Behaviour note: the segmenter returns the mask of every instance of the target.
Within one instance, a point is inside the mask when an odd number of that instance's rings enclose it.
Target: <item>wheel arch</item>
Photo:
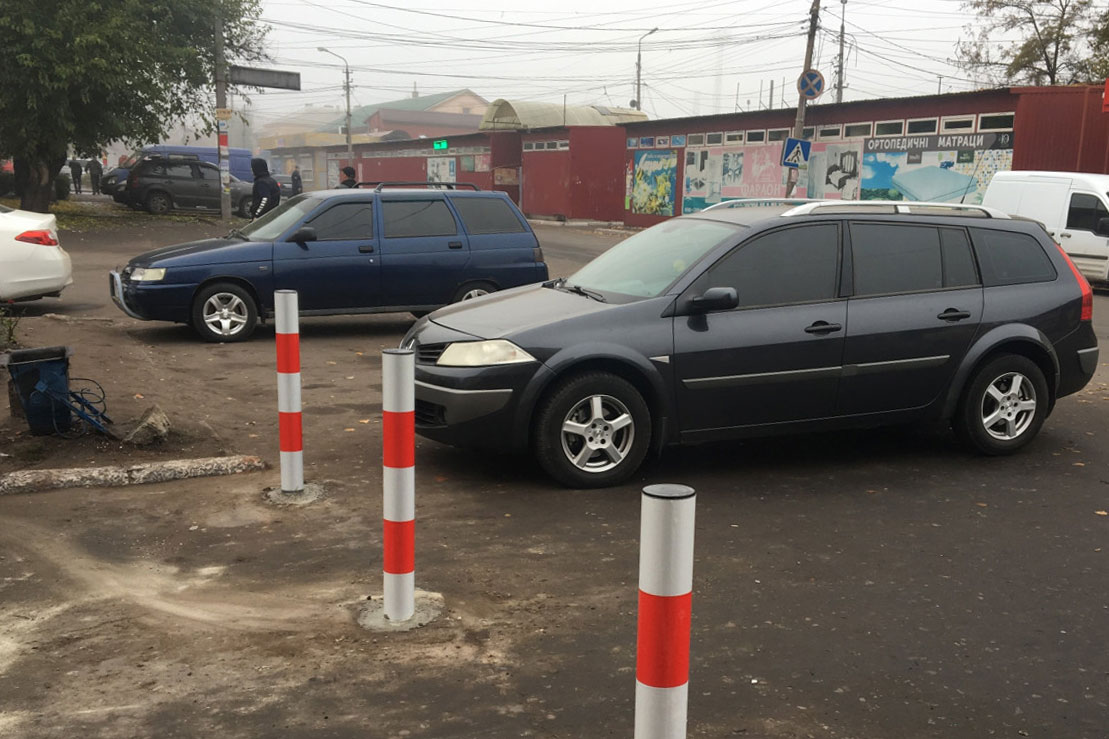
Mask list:
[[[1049,339],[1039,330],[1027,325],[1011,325],[995,329],[980,338],[966,355],[951,384],[943,409],[943,419],[953,418],[974,373],[981,367],[998,356],[1009,354],[1023,356],[1034,362],[1043,372],[1050,395],[1048,413],[1053,409],[1057,394],[1060,373],[1058,358]]]
[[[221,275],[207,278],[196,286],[190,300],[190,315],[198,295],[204,290],[213,285],[223,283],[233,284],[246,290],[254,301],[259,323],[264,325],[266,313],[271,307],[263,303],[256,288],[250,281],[240,277],[228,275]]]
[[[666,391],[666,380],[647,358],[630,352],[624,353],[614,352],[612,345],[590,347],[584,346],[562,351],[546,363],[548,372],[536,374],[538,381],[527,388],[518,407],[515,432],[523,447],[529,447],[532,441],[533,421],[536,410],[562,381],[568,377],[593,371],[611,373],[627,381],[635,387],[647,404],[652,420],[651,450],[657,452],[666,444],[671,433],[672,401]]]

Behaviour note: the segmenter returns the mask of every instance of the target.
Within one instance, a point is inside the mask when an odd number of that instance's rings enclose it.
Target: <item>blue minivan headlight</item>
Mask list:
[[[473,367],[523,363],[536,361],[531,355],[511,342],[501,339],[466,342],[455,342],[448,345],[436,362],[437,366]]]

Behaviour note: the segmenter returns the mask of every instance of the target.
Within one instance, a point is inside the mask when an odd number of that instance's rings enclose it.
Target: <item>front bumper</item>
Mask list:
[[[158,320],[182,323],[188,322],[192,297],[198,285],[155,282],[135,282],[125,281],[119,271],[110,271],[109,276],[109,289],[112,300],[127,315],[140,320]]]
[[[131,317],[140,320],[149,320],[129,306],[124,295],[122,284],[122,279],[119,273],[113,270],[109,272],[109,289],[112,301],[124,312]]]

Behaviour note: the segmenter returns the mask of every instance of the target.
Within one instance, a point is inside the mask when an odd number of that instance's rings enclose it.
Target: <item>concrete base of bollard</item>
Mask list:
[[[385,615],[383,596],[372,596],[370,601],[364,604],[356,614],[357,623],[366,630],[376,632],[402,632],[425,626],[439,617],[444,609],[444,599],[441,593],[415,590],[415,609],[413,617],[403,622],[390,621]]]
[[[315,483],[306,483],[302,492],[288,493],[277,487],[265,489],[264,494],[267,501],[278,505],[301,506],[314,502],[323,496],[324,490],[323,486]]]

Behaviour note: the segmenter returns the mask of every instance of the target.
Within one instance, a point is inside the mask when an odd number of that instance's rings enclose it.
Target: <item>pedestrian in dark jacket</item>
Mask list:
[[[75,159],[70,161],[70,165],[69,166],[71,175],[73,191],[77,194],[81,194],[81,188],[82,166],[78,160]]]
[[[101,194],[100,184],[103,171],[102,165],[98,159],[93,159],[89,161],[87,168],[90,177],[92,192],[94,194]]]
[[[253,187],[253,195],[251,213],[253,219],[257,219],[277,206],[280,201],[280,187],[270,174],[266,160],[259,158],[251,158],[251,168],[254,176]]]
[[[357,186],[357,182],[355,178],[356,172],[354,168],[350,166],[347,166],[342,168],[341,172],[346,176],[339,184],[339,188],[354,188]]]
[[[291,174],[291,183],[292,193],[294,196],[303,192],[302,178],[299,170],[299,166],[295,166],[293,171]]]

